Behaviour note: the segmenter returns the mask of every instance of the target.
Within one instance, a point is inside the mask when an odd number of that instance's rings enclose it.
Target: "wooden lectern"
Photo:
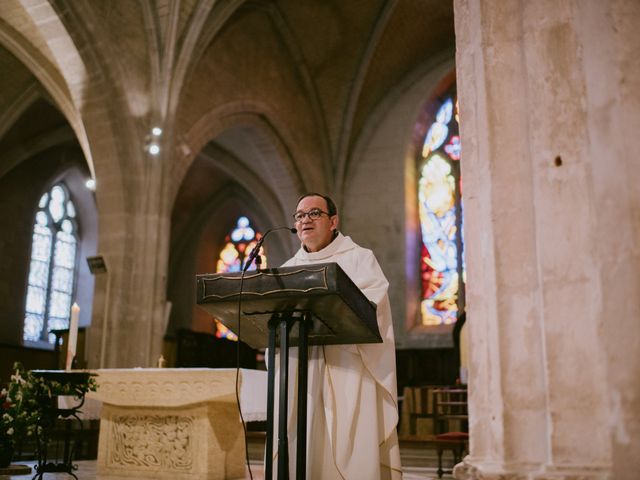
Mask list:
[[[287,431],[289,346],[299,346],[296,478],[300,480],[306,477],[306,409],[308,345],[325,345],[375,343],[382,343],[377,323],[376,308],[336,263],[325,263],[260,270],[246,273],[243,280],[241,273],[230,273],[197,275],[197,304],[213,315],[254,349],[268,347],[268,366],[275,365],[275,345],[280,347],[278,450],[278,480],[288,479],[288,444]],[[267,396],[267,428],[265,464],[265,479],[272,479],[275,375],[273,368],[269,368]],[[241,316],[237,312],[241,303]]]

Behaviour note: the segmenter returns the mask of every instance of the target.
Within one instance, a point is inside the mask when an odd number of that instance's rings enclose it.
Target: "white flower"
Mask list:
[[[12,435],[14,434],[14,430],[13,427],[11,427],[6,431],[7,435]]]

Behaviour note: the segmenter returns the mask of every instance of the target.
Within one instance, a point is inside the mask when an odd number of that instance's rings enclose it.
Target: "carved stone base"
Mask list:
[[[98,392],[90,392],[90,397],[102,402],[97,474],[100,480],[132,479],[211,480],[245,478],[245,449],[244,436],[236,399],[235,387],[236,371],[231,369],[98,369]],[[266,372],[252,372],[241,369],[240,395],[246,419],[259,410],[266,408]],[[252,408],[249,400],[242,402],[247,396],[255,397],[256,403]]]
[[[102,414],[98,461],[97,466],[98,478],[106,480],[114,478],[152,478],[213,480],[231,478],[243,478],[245,471],[245,452],[243,431],[235,405],[224,403],[208,403],[192,408],[133,408],[125,409],[104,404]]]
[[[490,464],[473,459],[469,455],[454,467],[453,475],[456,480],[613,480],[610,468],[604,466],[562,467],[523,465],[508,465]]]

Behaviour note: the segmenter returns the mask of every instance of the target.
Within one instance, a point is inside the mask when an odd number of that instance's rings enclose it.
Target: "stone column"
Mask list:
[[[123,217],[125,223],[113,228],[127,231],[124,238],[105,239],[106,252],[112,251],[111,282],[108,301],[112,302],[108,310],[107,339],[101,342],[105,347],[103,367],[154,367],[162,351],[162,341],[166,328],[166,286],[170,224],[170,208],[164,195],[167,179],[163,172],[165,165],[162,158],[158,158],[157,164],[147,168],[140,177],[131,182],[130,207]]]
[[[638,77],[638,30],[640,11],[635,1],[504,1],[455,0],[458,81],[465,204],[465,240],[468,275],[467,296],[470,343],[470,455],[454,471],[458,479],[488,479],[633,478],[632,453],[638,459],[638,357],[640,297],[638,287],[640,273],[637,243],[640,232],[637,210],[640,195],[637,164],[627,152],[638,151],[639,141],[618,118],[624,118],[637,128],[640,119]],[[625,346],[626,360],[616,350],[616,345]],[[626,459],[616,453],[623,449]]]
[[[108,272],[97,276],[94,303],[94,316],[89,334],[88,357],[89,367],[154,367],[161,353],[167,318],[166,285],[171,206],[166,193],[170,178],[165,172],[171,159],[172,145],[168,140],[159,155],[154,157],[143,151],[145,140],[133,135],[114,135],[120,142],[116,149],[109,141],[98,143],[95,155],[98,175],[97,196],[100,218],[98,251],[107,261]],[[107,156],[108,152],[116,152],[112,157]]]

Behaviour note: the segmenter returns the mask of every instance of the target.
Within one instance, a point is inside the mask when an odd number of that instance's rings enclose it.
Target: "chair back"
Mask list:
[[[432,390],[433,422],[434,434],[439,435],[452,432],[468,432],[468,418],[467,389],[463,387],[446,387],[444,388],[437,388]]]
[[[433,434],[433,390],[444,387],[441,385],[424,385],[420,386],[405,387],[404,392],[403,410],[402,415],[406,420],[402,429],[403,433],[411,435],[422,434]],[[418,427],[418,420],[425,419],[426,421],[421,423]]]

